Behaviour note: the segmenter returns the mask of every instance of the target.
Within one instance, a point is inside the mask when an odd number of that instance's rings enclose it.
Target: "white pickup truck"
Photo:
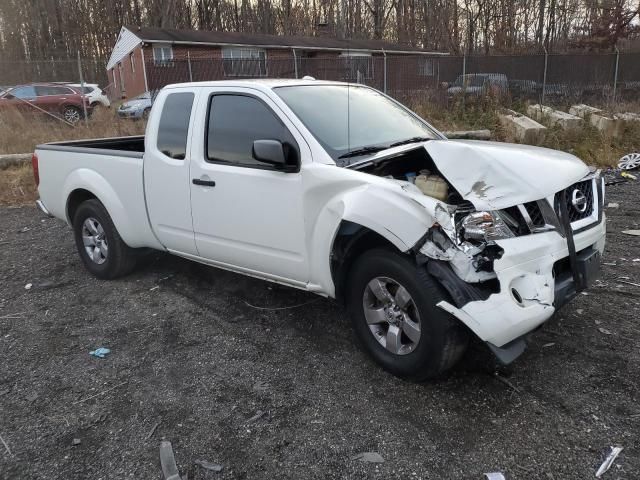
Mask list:
[[[487,142],[448,140],[425,121],[386,95],[365,86],[305,79],[190,83],[168,86],[159,93],[150,115],[145,136],[55,143],[38,146],[33,158],[41,211],[67,221],[73,228],[78,251],[86,268],[98,278],[111,279],[130,273],[141,249],[158,249],[196,261],[334,298],[346,304],[353,320],[353,327],[364,348],[387,370],[406,379],[421,380],[441,374],[459,360],[472,334],[480,338],[506,364],[525,350],[525,336],[549,319],[557,309],[590,284],[599,271],[599,259],[605,244],[604,189],[600,176],[571,154],[535,147]]]

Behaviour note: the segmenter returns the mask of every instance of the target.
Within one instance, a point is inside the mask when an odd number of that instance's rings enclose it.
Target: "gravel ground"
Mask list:
[[[130,277],[112,282],[97,281],[84,270],[74,247],[70,229],[59,220],[45,219],[32,207],[0,208],[0,437],[0,477],[15,479],[161,479],[158,449],[161,439],[171,440],[180,472],[190,479],[223,478],[324,478],[481,479],[484,472],[503,471],[508,479],[591,479],[612,445],[625,447],[605,479],[640,478],[639,313],[640,287],[618,282],[620,276],[640,284],[639,239],[619,233],[626,228],[639,228],[638,183],[610,187],[607,201],[620,203],[619,209],[609,209],[609,235],[602,281],[560,312],[532,337],[528,351],[496,379],[491,358],[479,345],[469,351],[462,363],[447,379],[423,384],[406,383],[383,372],[357,348],[346,314],[329,300],[160,254],[154,255]],[[378,452],[386,461],[376,464],[351,459],[361,452]],[[207,471],[194,463],[198,459],[224,465],[222,473]],[[88,352],[103,345],[113,351],[105,360],[91,357]]]

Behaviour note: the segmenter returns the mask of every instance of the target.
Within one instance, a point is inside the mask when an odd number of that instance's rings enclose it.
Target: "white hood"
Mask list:
[[[495,142],[452,140],[433,140],[424,143],[424,147],[431,157],[441,173],[465,199],[473,203],[477,209],[500,209],[548,197],[578,181],[590,172],[588,168],[580,159],[570,154],[545,148]]]

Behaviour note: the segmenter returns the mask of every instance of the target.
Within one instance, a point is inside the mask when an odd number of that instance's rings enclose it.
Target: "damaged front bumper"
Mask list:
[[[578,265],[584,270],[583,285],[575,285],[573,272],[567,263],[570,255],[567,239],[555,231],[496,241],[504,251],[502,257],[494,261],[494,269],[499,285],[499,291],[489,294],[486,299],[470,301],[459,307],[445,301],[438,302],[438,306],[455,316],[464,323],[500,357],[500,348],[513,350],[513,343],[548,320],[556,310],[592,281],[599,268],[599,256],[604,249],[606,230],[604,214],[599,221],[594,227],[572,234]],[[503,360],[509,361],[515,358],[513,351],[505,354]],[[520,353],[523,348],[516,346]]]

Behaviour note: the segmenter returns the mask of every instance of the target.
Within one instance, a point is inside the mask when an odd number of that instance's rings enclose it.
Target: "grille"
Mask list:
[[[523,204],[523,205],[527,212],[529,216],[534,227],[545,227],[545,220],[542,213],[537,201],[532,201],[534,202],[530,202]]]
[[[593,181],[591,179],[579,182],[578,182],[565,189],[566,195],[566,205],[570,222],[572,223],[589,217],[592,215],[594,208],[594,202]],[[586,200],[586,208],[584,212],[580,212],[573,204],[573,193],[577,190],[583,194]],[[562,200],[562,191],[557,193],[556,193],[554,201],[555,210],[558,215],[560,215],[560,203]]]

